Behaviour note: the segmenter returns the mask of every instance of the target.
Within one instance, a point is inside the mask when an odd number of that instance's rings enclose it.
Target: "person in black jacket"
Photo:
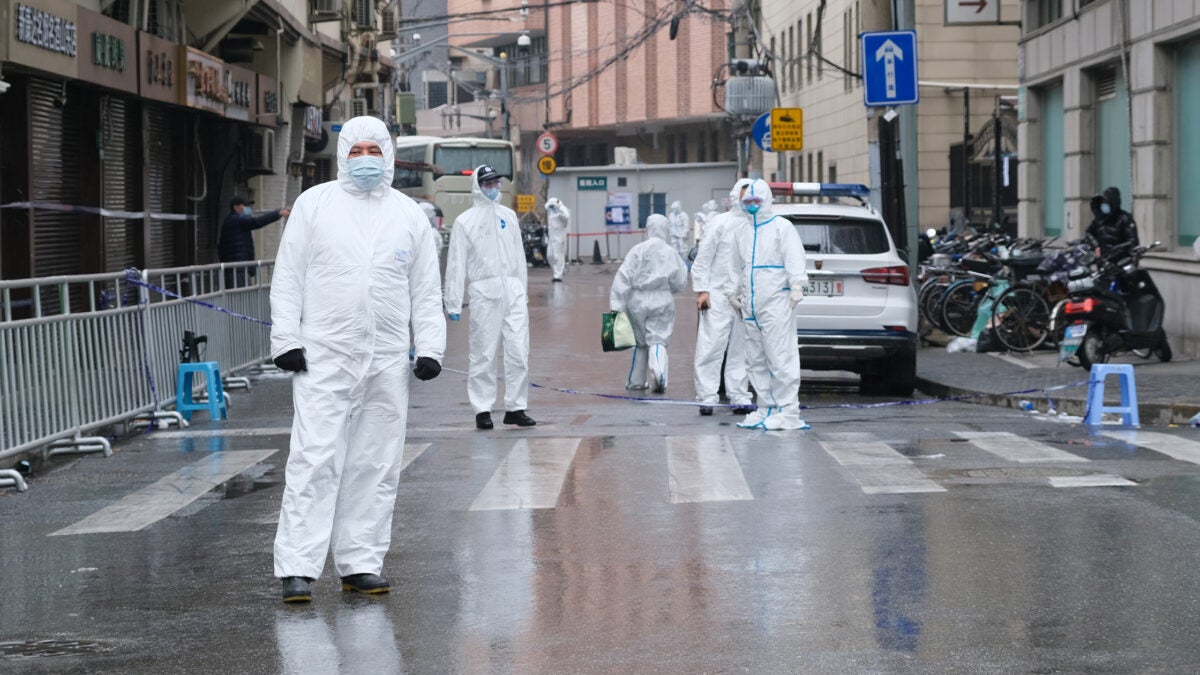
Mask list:
[[[1129,213],[1121,209],[1121,197],[1119,189],[1115,187],[1110,187],[1092,198],[1090,205],[1094,218],[1084,234],[1098,246],[1100,256],[1108,257],[1117,247],[1126,244],[1130,247],[1137,247],[1139,240],[1135,222]]]
[[[251,261],[256,259],[252,232],[291,214],[288,207],[255,215],[248,206],[254,203],[239,195],[233,198],[230,203],[230,212],[224,221],[219,242],[218,253],[221,262],[236,262]],[[226,270],[226,286],[242,285],[255,275],[253,268]],[[243,284],[234,284],[235,280]]]

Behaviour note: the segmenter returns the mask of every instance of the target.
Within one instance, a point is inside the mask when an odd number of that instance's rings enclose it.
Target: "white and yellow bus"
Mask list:
[[[451,228],[457,216],[472,206],[471,178],[474,169],[481,164],[490,164],[501,176],[502,191],[500,202],[510,208],[515,208],[515,150],[512,142],[496,139],[474,138],[448,138],[428,136],[403,136],[396,139],[395,170],[392,187],[414,198],[429,201],[441,210],[445,230]]]

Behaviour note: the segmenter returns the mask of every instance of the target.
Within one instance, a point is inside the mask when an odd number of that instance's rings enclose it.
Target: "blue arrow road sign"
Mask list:
[[[888,31],[862,34],[864,93],[865,106],[891,106],[903,104],[916,104],[919,100],[916,31]]]

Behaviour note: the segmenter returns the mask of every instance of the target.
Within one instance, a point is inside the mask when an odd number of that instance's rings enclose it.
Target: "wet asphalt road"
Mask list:
[[[287,377],[264,374],[249,392],[235,390],[229,421],[143,435],[118,443],[113,458],[90,454],[39,468],[26,493],[0,488],[0,671],[166,673],[248,672],[347,673],[771,672],[1200,672],[1200,453],[1190,455],[1200,438],[1195,429],[1143,429],[1167,437],[1097,433],[1067,421],[962,403],[861,408],[839,406],[883,402],[857,396],[852,378],[806,377],[802,395],[810,432],[753,432],[736,429],[728,412],[701,419],[690,406],[640,404],[540,387],[530,394],[534,429],[475,432],[463,376],[449,370],[432,383],[413,382],[406,460],[386,573],[393,593],[372,599],[341,592],[329,564],[311,606],[284,606],[271,573],[271,547],[280,499],[291,409]],[[628,354],[601,354],[597,334],[613,267],[569,266],[567,284],[550,284],[545,268],[531,270],[533,381],[549,387],[622,396]],[[186,477],[206,461],[260,450],[263,458],[170,515],[131,532],[53,534],[156,485],[173,472]],[[668,395],[691,399],[690,354],[696,316],[681,296]],[[451,325],[447,369],[465,370],[466,323]]]

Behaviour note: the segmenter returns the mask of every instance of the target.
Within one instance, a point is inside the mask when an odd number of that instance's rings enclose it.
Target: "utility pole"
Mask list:
[[[899,110],[900,148],[905,201],[906,239],[905,247],[909,252],[911,261],[910,270],[915,284],[917,268],[916,261],[918,236],[920,236],[919,209],[919,187],[917,135],[918,120],[917,115],[918,105],[908,105]],[[895,26],[896,30],[916,30],[914,0],[896,0],[895,5],[896,9]]]

